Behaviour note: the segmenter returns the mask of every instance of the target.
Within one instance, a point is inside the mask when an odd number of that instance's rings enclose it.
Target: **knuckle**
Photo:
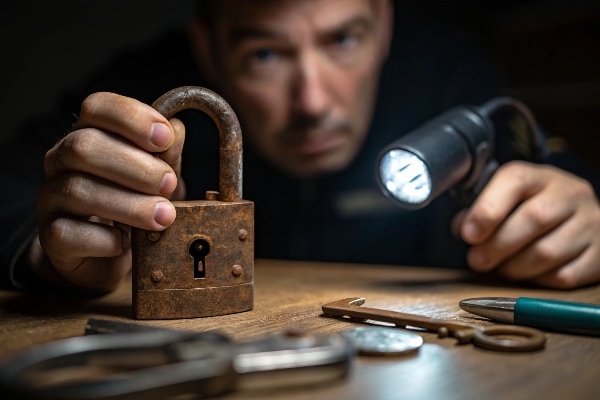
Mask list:
[[[535,244],[533,249],[535,258],[538,263],[545,265],[549,265],[553,263],[553,261],[557,260],[559,256],[559,250],[556,245],[552,244],[547,241],[542,241]]]
[[[150,162],[145,164],[143,168],[138,172],[138,176],[141,182],[147,182],[147,184],[152,184],[152,190],[149,186],[146,190],[150,192],[154,192],[153,187],[159,184],[163,174],[161,172],[162,168],[157,168],[154,162]]]
[[[82,117],[96,114],[103,103],[105,102],[107,93],[97,92],[90,95],[86,97],[82,103],[81,108],[81,114],[80,118]]]
[[[493,203],[488,201],[480,201],[477,205],[476,211],[473,214],[473,218],[476,223],[485,226],[495,222],[498,218],[497,206]]]
[[[64,140],[65,154],[71,161],[77,163],[89,159],[93,152],[99,137],[98,131],[91,129],[84,129],[72,133]]]
[[[54,163],[54,149],[51,149],[45,154],[44,159],[44,170],[47,175],[51,170]]]
[[[87,179],[80,173],[74,172],[67,175],[64,183],[62,186],[62,194],[69,204],[77,203],[86,199],[90,196],[91,190],[92,192],[91,182]]]
[[[136,220],[146,215],[148,210],[144,207],[138,202],[131,202],[123,208],[122,212],[125,218],[129,220]]]
[[[545,227],[549,222],[550,209],[549,205],[542,201],[537,201],[535,202],[531,202],[523,211],[528,223],[538,228]]]
[[[46,174],[48,175],[52,174],[56,170],[61,170],[64,166],[64,160],[65,154],[68,150],[71,141],[78,131],[74,131],[69,133],[61,139],[45,153],[44,160],[44,169]]]
[[[130,122],[134,122],[139,118],[142,113],[141,106],[137,104],[133,104],[129,101],[119,100],[122,118],[126,121]]]
[[[46,175],[49,175],[55,168],[57,159],[57,155],[60,155],[60,147],[62,143],[65,139],[63,139],[46,152],[44,158],[44,170]]]
[[[500,172],[510,178],[516,180],[520,181],[526,179],[529,174],[530,165],[522,161],[512,161],[507,163],[500,167]]]
[[[93,194],[94,187],[92,182],[84,174],[76,172],[71,172],[60,176],[46,179],[39,192],[37,198],[37,209],[40,216],[51,214],[58,212],[77,213],[76,210],[81,209],[81,205],[86,203]]]
[[[95,129],[88,128],[74,131],[70,133],[64,138],[54,147],[47,152],[44,159],[44,167],[47,174],[53,170],[70,169],[79,169],[83,163],[89,160],[93,156],[98,145],[98,141],[100,138],[101,132]]]

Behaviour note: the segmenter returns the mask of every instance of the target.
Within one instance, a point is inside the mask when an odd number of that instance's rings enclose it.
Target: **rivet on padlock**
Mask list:
[[[243,268],[239,265],[234,265],[232,268],[232,274],[237,277],[241,275],[243,272]]]
[[[172,202],[176,210],[176,218],[172,225],[160,233],[132,227],[133,285],[133,315],[139,319],[165,319],[213,316],[250,310],[253,305],[254,227],[254,206],[252,202],[242,199],[242,137],[237,117],[225,100],[210,90],[198,87],[182,87],[171,91],[160,97],[152,106],[168,119],[183,109],[194,108],[206,112],[216,124],[220,135],[220,174],[219,191],[207,191],[206,200]]]
[[[158,232],[152,231],[147,233],[147,239],[153,242],[156,242],[160,237],[160,233]]]
[[[154,270],[156,271],[152,271],[151,276],[152,281],[156,282],[160,282],[164,277],[164,276],[163,272],[159,270]]]

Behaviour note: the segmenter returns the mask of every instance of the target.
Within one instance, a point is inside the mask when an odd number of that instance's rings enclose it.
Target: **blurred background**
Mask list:
[[[569,150],[600,173],[600,158],[597,153],[600,148],[600,0],[540,1],[509,0],[499,1],[461,0],[421,0],[417,1],[397,1],[397,7],[406,7],[410,12],[439,26],[463,34],[488,57],[491,63],[504,76],[503,93],[520,98],[530,106],[538,119],[551,135],[554,147]],[[0,132],[0,142],[13,133],[20,122],[32,115],[49,111],[63,88],[72,85],[92,72],[115,52],[151,39],[162,32],[182,23],[194,12],[194,1],[123,0],[64,0],[57,2],[32,0],[24,2],[6,2],[0,15],[0,42],[2,53],[0,60],[0,110],[3,126]]]

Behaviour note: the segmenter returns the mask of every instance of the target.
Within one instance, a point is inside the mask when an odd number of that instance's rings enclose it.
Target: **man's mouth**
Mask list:
[[[301,132],[296,132],[294,139],[290,141],[293,147],[303,156],[316,156],[320,154],[329,152],[337,148],[343,144],[346,139],[345,131],[338,130],[316,129],[312,129]]]

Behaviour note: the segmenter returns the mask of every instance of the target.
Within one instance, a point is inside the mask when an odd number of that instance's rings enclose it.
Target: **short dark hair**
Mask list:
[[[196,0],[196,15],[204,22],[209,23],[214,20],[218,13],[225,8],[222,0]],[[268,3],[276,0],[252,0],[253,3]]]

